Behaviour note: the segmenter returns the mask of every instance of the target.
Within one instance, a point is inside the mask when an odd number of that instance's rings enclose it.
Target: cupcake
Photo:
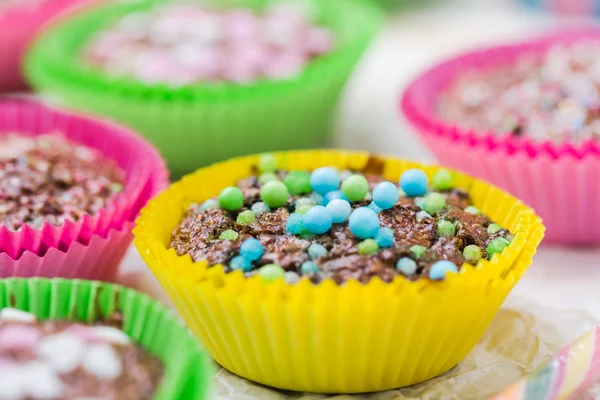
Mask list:
[[[0,92],[23,90],[26,86],[21,75],[21,64],[23,52],[38,29],[56,15],[78,4],[82,4],[87,0],[0,0],[0,24],[3,32],[0,38]]]
[[[595,184],[600,157],[600,92],[599,67],[595,55],[600,53],[600,35],[595,31],[577,31],[516,44],[477,51],[447,61],[423,74],[405,92],[402,102],[403,113],[443,163],[489,180],[514,194],[530,205],[540,214],[548,228],[548,241],[590,245],[600,240],[600,230],[596,228],[600,215],[593,206],[600,198]],[[556,212],[565,208],[569,213]]]
[[[123,76],[150,85],[162,84],[174,88],[204,83],[229,83],[248,85],[260,80],[291,80],[297,78],[309,63],[335,50],[333,32],[327,28],[318,26],[305,15],[293,9],[283,9],[279,6],[261,13],[245,9],[215,10],[198,5],[180,4],[169,4],[127,15],[111,25],[93,35],[82,51],[82,63],[103,73],[115,77]]]
[[[163,305],[140,293],[115,285],[73,280],[50,280],[37,278],[29,280],[9,279],[1,281],[0,288],[5,295],[0,308],[0,398],[15,399],[61,399],[94,398],[128,399],[172,398],[207,399],[208,376],[210,368],[207,359],[189,333]]]
[[[252,0],[228,3],[228,7],[146,0],[135,4],[113,3],[98,6],[64,19],[41,34],[29,53],[26,69],[31,83],[38,89],[71,107],[113,117],[139,130],[155,144],[165,157],[172,173],[177,176],[203,165],[235,155],[265,150],[310,147],[327,141],[336,104],[342,89],[355,64],[375,33],[381,18],[381,9],[370,0],[298,1],[265,1]]]
[[[56,111],[30,100],[7,100],[0,102],[0,192],[0,276],[54,276],[106,279],[112,279],[119,261],[128,246],[132,221],[148,199],[165,186],[166,172],[160,158],[152,147],[124,128],[82,116]]]
[[[305,151],[246,157],[216,164],[185,177],[149,203],[136,223],[134,243],[191,329],[218,363],[238,375],[267,385],[288,390],[333,393],[353,393],[384,390],[414,384],[443,373],[462,360],[478,340],[511,289],[528,266],[544,231],[538,217],[519,201],[493,187],[459,173],[368,154],[331,151]]]

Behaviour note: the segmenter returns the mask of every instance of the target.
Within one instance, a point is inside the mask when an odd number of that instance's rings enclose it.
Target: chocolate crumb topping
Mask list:
[[[314,284],[330,278],[340,285],[351,279],[364,283],[375,277],[390,283],[397,275],[404,275],[413,281],[427,276],[432,265],[441,260],[448,260],[460,268],[468,260],[463,252],[467,246],[473,245],[479,247],[481,259],[487,257],[487,249],[491,241],[498,238],[512,239],[509,230],[503,229],[488,234],[491,220],[473,207],[468,193],[460,189],[439,190],[445,199],[446,204],[442,211],[431,215],[422,210],[423,197],[401,196],[393,207],[378,212],[381,228],[389,228],[393,233],[393,246],[381,248],[372,253],[361,252],[359,246],[363,241],[352,233],[347,220],[342,223],[334,223],[326,233],[318,235],[305,232],[295,235],[286,231],[286,223],[291,214],[295,212],[295,202],[301,198],[307,202],[310,195],[290,195],[285,205],[257,215],[251,223],[241,224],[236,221],[239,214],[261,201],[261,185],[257,177],[250,177],[239,182],[238,186],[244,197],[243,207],[235,211],[229,211],[218,208],[203,209],[199,204],[192,204],[173,234],[169,244],[180,256],[188,254],[196,261],[206,260],[210,264],[223,264],[227,272],[232,271],[231,260],[240,255],[242,243],[250,238],[257,238],[265,251],[245,274],[250,277],[266,264],[276,264],[288,272],[308,277]],[[360,172],[367,180],[370,191],[384,180],[379,174],[383,169],[383,163],[373,157],[367,165],[368,173]],[[409,273],[396,266],[401,259],[413,260],[416,265],[415,273]],[[442,221],[449,221],[455,228],[453,233],[449,234],[439,231],[438,225]],[[351,203],[352,209],[369,206],[371,193],[363,200]],[[323,253],[312,257],[309,249],[314,243],[324,247]],[[220,239],[220,235],[227,230],[232,230],[240,234],[234,239]],[[309,261],[318,266],[318,271],[307,272],[302,266]],[[282,182],[288,174],[284,171],[276,171]],[[414,247],[422,246],[422,251]]]
[[[11,134],[0,137],[0,224],[16,232],[26,224],[38,229],[45,223],[60,226],[67,220],[78,221],[86,214],[93,215],[106,206],[123,188],[124,174],[114,162],[105,159],[96,151],[87,147],[70,143],[58,134],[30,137],[15,134]]]

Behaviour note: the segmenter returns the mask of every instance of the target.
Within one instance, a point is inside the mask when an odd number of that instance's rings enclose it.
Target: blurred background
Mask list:
[[[420,161],[431,162],[437,161],[404,120],[399,110],[400,97],[406,85],[425,69],[449,57],[474,48],[521,39],[567,28],[598,25],[595,14],[600,15],[600,0],[398,0],[382,0],[386,14],[386,21],[358,63],[345,86],[335,116],[333,137],[327,142],[330,147],[354,149],[391,154]],[[588,329],[600,320],[600,293],[597,289],[600,278],[600,271],[597,267],[600,251],[596,246],[581,247],[543,246],[530,270],[511,296],[505,308],[505,322],[514,332],[513,340],[519,340],[519,332],[539,345],[540,357],[526,361],[494,360],[514,367],[513,375],[506,378],[508,382]],[[145,290],[168,301],[132,247],[123,264],[122,282]],[[240,393],[249,389],[229,376],[221,375],[219,388],[222,398],[230,398],[228,390],[234,387]],[[236,398],[269,398],[257,388],[249,397],[242,395]],[[495,332],[502,332],[505,326],[495,324]],[[278,394],[268,393],[273,398],[282,398]],[[47,96],[50,101],[57,101],[57,97]],[[6,3],[18,4],[19,0],[13,0]],[[4,35],[0,24],[0,37]],[[24,93],[21,88],[14,93]]]
[[[560,1],[472,0],[416,1],[400,1],[401,6],[387,7],[390,12],[387,24],[363,59],[349,84],[342,105],[336,135],[335,146],[369,150],[389,153],[392,149],[395,154],[424,161],[433,161],[432,157],[425,147],[412,136],[409,128],[398,112],[399,98],[404,88],[418,73],[444,59],[477,47],[484,47],[544,34],[555,30],[586,26],[594,26],[598,23],[591,12],[596,1],[562,1],[562,8]]]

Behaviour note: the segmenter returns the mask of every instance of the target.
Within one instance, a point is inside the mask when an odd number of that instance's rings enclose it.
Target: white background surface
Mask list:
[[[560,26],[587,23],[577,20],[543,16],[521,8],[518,3],[508,0],[439,0],[435,8],[425,8],[393,15],[361,64],[349,85],[341,107],[338,133],[334,146],[395,154],[403,157],[425,161],[435,161],[413,136],[397,112],[398,99],[403,87],[417,73],[434,62],[457,52],[474,47],[542,33],[546,30]],[[575,318],[558,318],[550,323],[558,330],[565,332],[565,344],[591,327],[591,321],[600,321],[600,248],[567,248],[542,246],[530,269],[511,295],[505,306],[524,312],[534,312],[540,308],[561,309],[561,316],[566,312]],[[161,291],[133,248],[124,264],[125,272],[134,274],[123,279],[143,277],[137,284],[149,288],[157,294]],[[576,324],[577,320],[586,320],[586,324]]]

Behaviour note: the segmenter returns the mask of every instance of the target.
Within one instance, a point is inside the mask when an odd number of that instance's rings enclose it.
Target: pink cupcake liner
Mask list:
[[[96,235],[86,244],[74,242],[67,251],[55,248],[50,248],[41,256],[31,252],[25,252],[16,260],[12,258],[6,253],[0,253],[0,278],[17,277],[43,277],[52,278],[59,277],[64,278],[113,281],[118,270],[118,266],[131,242],[133,223],[128,221],[121,230],[111,230],[106,238]]]
[[[98,150],[106,157],[115,161],[125,172],[126,177],[123,191],[104,209],[92,216],[87,215],[77,222],[68,221],[60,226],[45,224],[41,229],[34,229],[28,226],[17,232],[11,231],[4,227],[0,227],[0,253],[6,253],[11,259],[17,259],[26,251],[39,255],[50,248],[66,250],[75,242],[87,244],[95,234],[105,238],[110,230],[121,230],[126,222],[134,220],[144,203],[167,184],[167,173],[164,163],[154,148],[140,137],[121,126],[82,115],[55,110],[31,100],[6,98],[0,101],[0,135],[14,133],[35,136],[56,131],[62,133],[70,140]]]
[[[21,72],[21,60],[25,49],[40,27],[53,17],[74,6],[91,0],[45,0],[38,4],[25,4],[0,10],[0,25],[2,32],[0,36],[0,92],[26,89]]]
[[[600,146],[592,141],[576,146],[569,143],[534,142],[526,138],[521,139],[498,135],[493,132],[476,132],[439,119],[435,113],[435,106],[441,92],[465,70],[496,68],[502,65],[510,65],[523,54],[542,53],[555,44],[567,44],[583,40],[600,40],[600,30],[586,29],[558,33],[516,44],[499,46],[471,52],[442,63],[421,75],[406,90],[401,101],[401,110],[408,121],[423,138],[429,147],[442,163],[484,179],[507,190],[534,208],[544,220],[547,230],[545,241],[575,244],[588,244],[600,242],[600,209],[594,205],[599,204]]]
[[[104,237],[97,234],[92,235],[88,243],[74,242],[66,249],[58,248],[41,248],[39,254],[24,250],[16,259],[11,257],[8,253],[0,253],[0,278],[17,277],[35,277],[83,279],[114,282],[117,274],[119,265],[132,241],[133,237],[131,232],[135,224],[134,221],[126,221],[120,229],[110,229]],[[168,180],[167,170],[162,163],[163,167],[155,170],[143,189],[135,208],[136,215],[150,198],[166,187]],[[148,152],[148,156],[156,156],[156,151]]]

